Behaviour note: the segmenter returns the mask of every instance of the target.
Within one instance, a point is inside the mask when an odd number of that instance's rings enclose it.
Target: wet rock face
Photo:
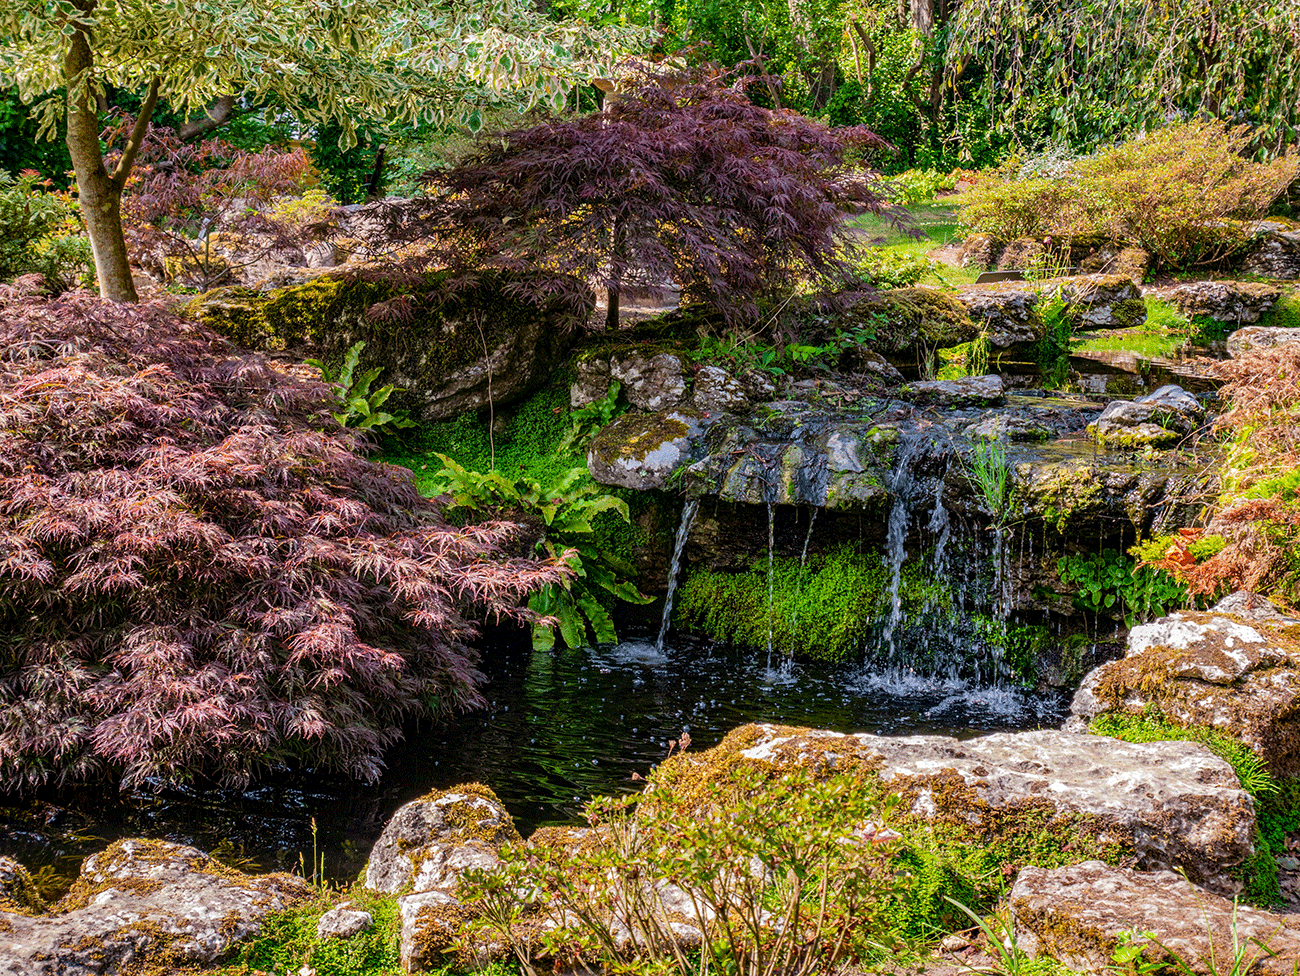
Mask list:
[[[1275,285],[1232,281],[1198,281],[1161,288],[1148,293],[1174,305],[1186,316],[1206,315],[1220,322],[1245,324],[1256,323],[1266,311],[1271,309],[1281,295],[1281,288]]]
[[[1232,358],[1240,358],[1254,351],[1272,348],[1286,343],[1300,341],[1300,329],[1280,327],[1248,326],[1232,332],[1227,338],[1227,351]]]
[[[1292,635],[1300,624],[1285,618],[1244,619],[1216,610],[1206,613],[1183,611],[1131,630],[1125,657],[1097,668],[1086,676],[1072,702],[1072,727],[1079,728],[1098,714],[1113,712],[1137,716],[1152,707],[1182,725],[1214,727],[1245,743],[1264,759],[1277,777],[1300,775],[1300,643]]]
[[[692,398],[697,409],[710,414],[738,413],[748,409],[748,397],[744,384],[719,366],[704,366],[699,369],[693,383]]]
[[[410,972],[437,965],[460,925],[469,914],[454,897],[461,874],[468,869],[490,869],[499,863],[497,851],[504,844],[522,841],[507,811],[489,789],[473,784],[431,794],[401,807],[387,825],[372,850],[364,877],[365,888],[387,894],[401,894],[398,903],[402,919],[401,963]]]
[[[1274,957],[1251,944],[1248,957],[1259,959],[1251,973],[1289,975],[1300,960],[1300,916],[1277,915],[1240,905],[1196,886],[1170,871],[1146,873],[1092,861],[1050,870],[1034,867],[1022,868],[1008,897],[1018,946],[1032,958],[1048,956],[1079,972],[1109,972],[1113,951],[1124,933],[1147,932],[1199,973],[1223,972],[1232,964],[1234,940],[1245,946],[1252,938],[1269,947]],[[1161,952],[1155,946],[1147,950],[1147,958],[1159,959]],[[1218,962],[1217,970],[1209,965],[1212,957]]]
[[[1197,400],[1179,386],[1170,384],[1132,401],[1118,400],[1109,404],[1095,423],[1088,426],[1087,431],[1089,438],[1104,446],[1134,447],[1169,443],[1194,430],[1205,419],[1204,411]]]
[[[1251,799],[1240,787],[1233,769],[1199,744],[1184,742],[1132,744],[1097,736],[1051,731],[995,734],[963,741],[941,736],[880,737],[866,734],[853,735],[759,724],[734,731],[716,750],[778,765],[823,761],[859,761],[875,769],[885,787],[902,794],[906,812],[921,819],[970,825],[972,843],[979,843],[985,818],[1006,810],[1041,806],[1049,816],[1086,816],[1098,836],[1124,846],[1144,869],[1183,868],[1191,879],[1214,891],[1231,894],[1241,890],[1237,869],[1253,854],[1254,811]],[[705,770],[714,764],[710,752],[696,757]]]
[[[56,916],[31,916],[0,911],[0,971],[15,976],[62,974],[66,976],[112,973],[126,967],[201,965],[217,961],[235,941],[257,934],[265,914],[290,907],[312,896],[311,887],[302,879],[286,875],[250,877],[224,867],[194,848],[158,841],[123,840],[86,860],[76,886],[60,907],[68,910]]]

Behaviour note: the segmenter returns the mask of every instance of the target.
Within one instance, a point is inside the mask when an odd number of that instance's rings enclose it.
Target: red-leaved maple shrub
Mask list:
[[[113,305],[74,294],[55,301],[16,296],[0,297],[0,780],[9,788],[113,776],[129,787],[207,777],[235,786],[268,769],[305,764],[374,779],[382,768],[381,755],[408,719],[478,703],[470,613],[525,617],[520,598],[567,573],[555,563],[509,557],[505,547],[516,527],[506,522],[451,528],[401,469],[372,463],[354,453],[354,435],[337,427],[324,411],[325,386],[295,379],[155,305]]]
[[[746,80],[715,73],[690,79],[647,77],[605,112],[487,136],[452,169],[425,174],[436,199],[413,229],[447,247],[441,260],[450,265],[479,263],[523,273],[542,268],[555,273],[550,286],[583,281],[609,289],[612,297],[609,325],[616,325],[619,288],[638,281],[677,280],[691,298],[711,304],[730,322],[756,320],[761,296],[790,288],[806,276],[840,273],[853,281],[852,268],[837,256],[848,240],[840,204],[842,177],[852,169],[849,149],[866,144],[886,145],[866,128],[837,129],[793,113],[754,106],[745,93]],[[864,179],[857,205],[898,218]]]

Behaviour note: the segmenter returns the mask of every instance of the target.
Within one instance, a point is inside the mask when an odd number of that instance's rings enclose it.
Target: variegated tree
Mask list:
[[[0,82],[17,84],[25,100],[42,99],[36,110],[50,132],[57,117],[67,113],[67,137],[102,297],[119,301],[136,300],[119,218],[122,193],[154,109],[161,101],[186,114],[201,113],[207,104],[234,93],[254,103],[272,99],[297,108],[306,120],[340,122],[347,142],[360,118],[386,117],[406,122],[472,120],[477,105],[504,98],[560,104],[576,81],[608,70],[612,62],[639,43],[642,35],[627,29],[566,25],[545,18],[526,0],[227,0],[0,0]],[[107,86],[141,93],[142,109],[112,170],[107,169],[100,140],[102,96]]]

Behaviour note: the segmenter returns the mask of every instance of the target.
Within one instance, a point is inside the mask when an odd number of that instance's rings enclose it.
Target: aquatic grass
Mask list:
[[[1179,334],[1154,334],[1144,331],[1124,331],[1120,332],[1108,332],[1087,336],[1072,346],[1071,354],[1081,356],[1091,353],[1131,353],[1137,358],[1146,360],[1161,359],[1175,359],[1190,343],[1189,337]]]

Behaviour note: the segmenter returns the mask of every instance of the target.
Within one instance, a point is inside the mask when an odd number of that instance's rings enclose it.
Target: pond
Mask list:
[[[983,732],[1059,725],[1069,708],[1062,692],[1037,693],[1007,686],[973,687],[958,678],[927,678],[905,671],[881,672],[860,664],[784,663],[728,646],[676,637],[658,654],[651,639],[598,649],[532,651],[525,636],[498,635],[485,650],[487,708],[414,733],[389,753],[387,772],[377,785],[308,774],[279,775],[246,791],[198,789],[112,796],[85,789],[51,795],[0,810],[0,849],[49,879],[74,876],[81,858],[122,836],[146,836],[188,843],[267,870],[297,868],[300,855],[309,872],[314,850],[334,881],[355,878],[386,821],[400,805],[432,789],[475,780],[496,790],[525,835],[543,823],[575,823],[591,795],[635,789],[634,773],[647,774],[685,730],[695,751],[714,745],[731,729],[746,722],[767,721],[894,735],[933,733],[967,736]]]

